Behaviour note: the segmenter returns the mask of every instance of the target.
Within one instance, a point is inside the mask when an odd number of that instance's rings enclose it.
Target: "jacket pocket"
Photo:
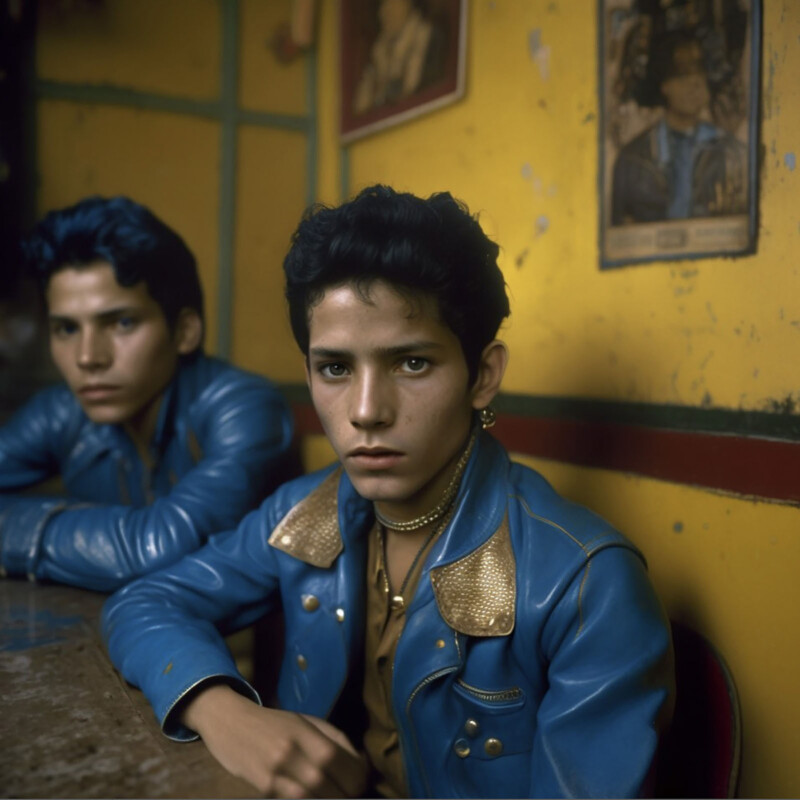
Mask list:
[[[531,757],[536,726],[535,712],[522,689],[517,686],[497,688],[480,687],[457,679],[452,685],[454,718],[449,720],[451,741],[446,761],[447,779],[458,795],[468,797],[519,797],[527,795]]]

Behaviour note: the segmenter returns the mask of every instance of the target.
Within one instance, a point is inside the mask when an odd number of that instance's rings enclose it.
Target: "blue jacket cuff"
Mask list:
[[[41,544],[48,520],[68,506],[67,502],[62,499],[36,497],[38,498],[19,498],[0,512],[0,575],[26,575],[31,580],[35,580],[35,573],[41,548]]]

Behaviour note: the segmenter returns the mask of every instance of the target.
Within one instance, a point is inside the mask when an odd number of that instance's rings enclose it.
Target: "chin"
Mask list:
[[[355,476],[349,475],[350,479],[359,495],[365,499],[374,502],[398,503],[406,501],[413,492],[406,487],[397,484],[400,482],[396,479],[385,477]]]
[[[108,425],[120,424],[126,421],[129,416],[125,411],[116,408],[100,407],[85,407],[84,405],[83,409],[90,421],[96,424],[110,424]]]

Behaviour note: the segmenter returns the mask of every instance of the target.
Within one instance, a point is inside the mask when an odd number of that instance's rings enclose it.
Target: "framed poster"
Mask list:
[[[466,24],[466,0],[341,0],[340,134],[343,144],[454,102],[464,94]]]
[[[761,0],[598,0],[599,15],[600,167],[600,240],[601,268],[657,260],[754,253],[757,225],[757,167]]]

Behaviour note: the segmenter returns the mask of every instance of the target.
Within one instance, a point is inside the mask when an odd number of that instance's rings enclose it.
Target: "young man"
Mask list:
[[[341,463],[283,486],[240,526],[174,566],[128,586],[106,604],[103,627],[112,658],[126,679],[142,687],[168,736],[180,740],[201,736],[218,761],[271,797],[396,796],[626,796],[645,791],[661,724],[669,715],[672,687],[670,635],[640,554],[602,519],[559,497],[538,473],[510,462],[504,449],[481,427],[493,422],[489,404],[500,386],[508,355],[495,333],[509,310],[495,245],[449,193],[423,199],[374,186],[338,209],[315,208],[301,222],[285,262],[290,318],[306,363],[310,396]],[[257,694],[239,677],[217,631],[246,622],[279,603],[286,614],[286,646],[279,687],[280,710],[259,707]]]
[[[47,215],[24,244],[27,265],[36,275],[44,292],[49,320],[52,357],[66,384],[40,392],[0,430],[0,562],[3,574],[58,581],[97,590],[114,590],[135,576],[169,564],[199,547],[212,533],[232,528],[279,483],[293,428],[289,409],[277,390],[264,378],[244,372],[202,354],[203,300],[194,257],[179,236],[145,208],[124,197],[106,199],[95,197]],[[64,481],[67,497],[47,497],[24,491],[56,474]]]

